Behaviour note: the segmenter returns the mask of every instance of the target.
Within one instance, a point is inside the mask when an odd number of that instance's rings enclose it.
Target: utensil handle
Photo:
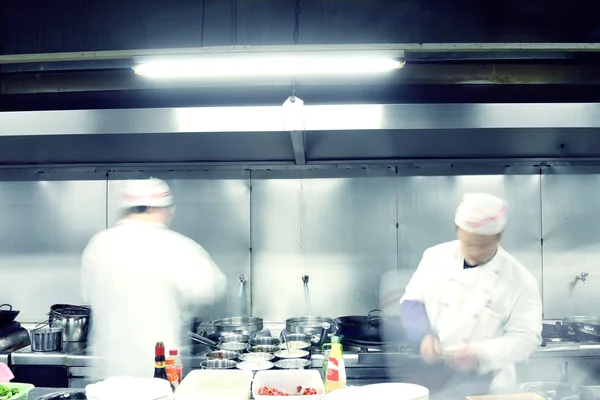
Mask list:
[[[1,306],[0,304],[0,309],[3,307],[7,306],[8,308],[9,306],[9,310],[7,311],[12,311],[12,305],[8,304],[2,304]]]

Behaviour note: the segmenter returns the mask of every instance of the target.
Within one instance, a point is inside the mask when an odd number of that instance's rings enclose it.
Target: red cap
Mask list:
[[[155,348],[155,356],[157,357],[166,355],[165,354],[165,350],[163,342],[157,342]]]
[[[176,349],[173,349],[169,350],[169,355],[178,355],[178,350]]]

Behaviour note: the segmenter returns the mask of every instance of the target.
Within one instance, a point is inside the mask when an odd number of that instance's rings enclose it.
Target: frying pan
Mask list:
[[[600,318],[596,317],[586,316],[576,316],[574,317],[569,317],[562,320],[563,324],[571,327],[575,333],[576,337],[580,340],[584,342],[600,342]]]
[[[401,341],[404,335],[404,331],[402,325],[400,316],[393,316],[373,315],[376,313],[382,313],[382,310],[372,310],[365,316],[344,316],[335,319],[338,329],[337,334],[346,338],[368,342],[382,342]]]
[[[15,310],[13,310],[11,305],[9,304],[4,304],[0,305],[0,328],[4,327],[13,322],[16,318],[20,312],[21,311]],[[8,307],[8,310],[2,309],[4,307]]]

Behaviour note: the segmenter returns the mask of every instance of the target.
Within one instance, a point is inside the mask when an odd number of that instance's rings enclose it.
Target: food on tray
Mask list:
[[[274,388],[270,388],[265,386],[258,390],[258,395],[269,396],[300,396],[315,395],[317,394],[317,390],[313,388],[302,388],[302,386],[298,386],[295,393],[289,394],[278,390]]]
[[[14,388],[9,388],[5,386],[1,385],[0,386],[0,400],[7,400],[18,394],[19,390],[20,389]]]

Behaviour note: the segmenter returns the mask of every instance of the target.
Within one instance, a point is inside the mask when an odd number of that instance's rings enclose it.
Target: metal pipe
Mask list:
[[[600,43],[407,43],[405,44],[343,44],[312,45],[236,46],[227,46],[151,49],[117,50],[22,54],[0,55],[0,64],[68,62],[129,59],[136,57],[150,57],[176,55],[241,53],[323,51],[356,51],[397,52],[401,51],[410,52],[548,52],[600,52]]]

